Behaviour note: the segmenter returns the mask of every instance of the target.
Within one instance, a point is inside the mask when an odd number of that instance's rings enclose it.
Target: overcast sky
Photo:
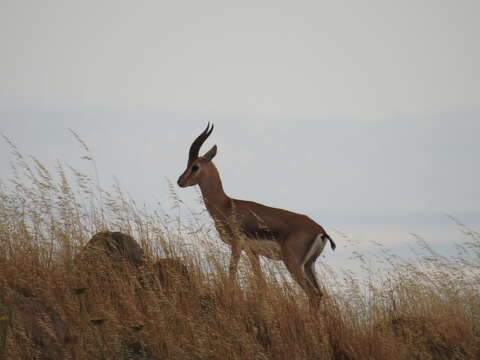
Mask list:
[[[175,181],[185,166],[189,144],[209,122],[215,122],[215,129],[204,150],[215,143],[219,146],[216,162],[222,176],[227,194],[305,213],[332,230],[337,229],[358,240],[407,241],[409,232],[417,232],[434,241],[451,241],[455,228],[444,214],[452,214],[472,226],[480,226],[480,171],[478,166],[480,122],[480,2],[476,1],[210,1],[0,1],[0,130],[24,151],[53,166],[55,159],[80,167],[80,149],[66,129],[74,129],[93,150],[103,183],[111,183],[114,175],[137,201],[167,201],[168,193],[165,178]],[[8,177],[10,156],[6,144],[0,143],[0,177]],[[192,189],[177,190],[191,202],[194,196]]]

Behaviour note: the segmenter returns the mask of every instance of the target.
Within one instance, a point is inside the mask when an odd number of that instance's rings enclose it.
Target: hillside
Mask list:
[[[36,160],[28,161],[12,146],[16,175],[0,184],[0,359],[327,359],[480,359],[480,234],[463,226],[465,241],[458,245],[458,254],[448,258],[437,254],[426,243],[416,259],[404,260],[385,251],[385,271],[374,273],[367,283],[348,272],[337,279],[330,274],[324,284],[328,295],[318,312],[311,311],[304,295],[278,265],[264,264],[267,280],[266,288],[258,288],[247,265],[242,265],[238,283],[230,283],[227,274],[228,254],[219,242],[210,224],[200,220],[181,220],[155,211],[137,207],[117,185],[110,192],[100,188],[96,179],[59,164],[52,172]],[[182,205],[172,192],[175,207]]]

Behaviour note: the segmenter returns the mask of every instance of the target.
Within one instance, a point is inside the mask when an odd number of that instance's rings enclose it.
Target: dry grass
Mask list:
[[[312,313],[303,294],[278,265],[265,265],[268,281],[266,288],[258,289],[247,266],[241,267],[239,284],[229,284],[226,269],[228,257],[205,216],[191,216],[188,221],[170,217],[154,210],[140,209],[115,185],[110,193],[100,188],[97,176],[90,177],[60,164],[51,172],[35,159],[26,159],[11,143],[16,175],[0,186],[0,359],[345,359],[480,359],[480,234],[464,227],[466,241],[458,246],[458,256],[447,258],[438,255],[422,241],[422,254],[412,260],[400,259],[385,251],[385,271],[373,273],[368,283],[348,273],[336,277],[325,267],[327,298],[318,313]],[[120,231],[132,235],[144,249],[146,260],[140,269],[126,262],[116,265],[108,261],[82,260],[77,256],[93,234],[103,230]],[[171,286],[144,279],[155,271],[154,262],[161,257],[180,258],[188,268],[189,284],[180,279]],[[174,207],[184,206],[171,187]],[[81,143],[87,153],[86,160],[93,161],[85,144]]]

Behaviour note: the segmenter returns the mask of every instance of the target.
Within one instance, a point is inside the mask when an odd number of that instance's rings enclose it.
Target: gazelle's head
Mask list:
[[[189,153],[189,157],[186,170],[182,173],[177,182],[180,187],[185,187],[199,184],[207,175],[210,170],[212,169],[213,165],[211,161],[217,153],[217,146],[215,145],[206,153],[202,156],[197,156],[202,145],[212,132],[214,127],[213,125],[208,124],[206,129],[195,139],[191,145]]]

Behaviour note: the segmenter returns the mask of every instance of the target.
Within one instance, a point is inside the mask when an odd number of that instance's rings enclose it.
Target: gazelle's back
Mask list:
[[[232,199],[234,210],[236,214],[237,220],[243,231],[248,234],[256,234],[261,238],[263,233],[268,237],[272,236],[281,241],[293,232],[301,232],[305,234],[311,234],[312,236],[325,233],[325,230],[318,224],[307,216],[279,208],[275,208],[251,201]]]

